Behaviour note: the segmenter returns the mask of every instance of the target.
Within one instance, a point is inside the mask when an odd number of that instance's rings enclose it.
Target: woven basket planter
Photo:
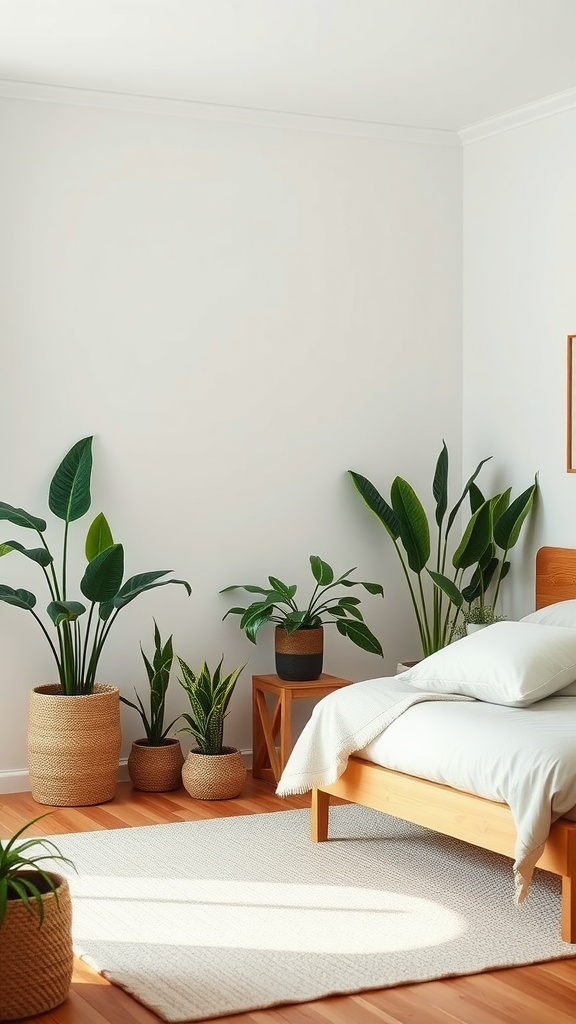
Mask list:
[[[276,672],[280,679],[291,681],[311,681],[319,678],[322,672],[323,663],[324,633],[323,627],[307,628],[299,629],[293,633],[287,633],[283,627],[277,626],[275,630],[275,652]]]
[[[8,900],[6,916],[0,929],[0,959],[2,978],[0,989],[0,1020],[13,1020],[47,1012],[62,1003],[68,994],[73,971],[73,955],[71,931],[72,908],[68,884],[63,877],[51,873],[58,883],[57,896],[50,892],[43,895],[44,919],[40,928],[36,909],[30,912],[21,900]],[[34,871],[25,871],[21,873],[36,880],[38,876]]]
[[[76,696],[63,695],[58,684],[36,687],[30,694],[28,735],[28,757],[30,784],[33,797],[39,803],[57,806],[86,806],[105,802],[114,798],[118,774],[121,738],[119,688],[97,683],[92,694]]]
[[[209,800],[229,799],[238,796],[246,779],[247,772],[240,750],[224,746],[220,755],[202,754],[195,749],[189,752],[182,768],[182,781],[189,795],[196,799]]]
[[[182,770],[184,759],[180,742],[174,738],[167,739],[161,746],[151,746],[147,739],[143,738],[133,742],[128,761],[128,771],[134,788],[145,792],[166,792],[179,788],[182,784]]]

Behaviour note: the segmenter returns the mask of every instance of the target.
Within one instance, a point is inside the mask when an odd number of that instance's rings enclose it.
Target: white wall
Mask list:
[[[271,630],[253,647],[240,632],[235,618],[220,622],[230,602],[217,592],[229,583],[260,583],[272,572],[309,592],[308,555],[318,553],[339,570],[358,565],[358,577],[384,583],[386,601],[366,596],[365,617],[386,647],[385,661],[363,653],[330,629],[324,670],[357,679],[389,672],[399,659],[417,652],[416,633],[394,555],[382,529],[363,507],[344,472],[351,466],[386,490],[396,472],[406,476],[426,494],[443,436],[450,446],[455,481],[460,479],[461,379],[461,151],[452,147],[4,99],[0,104],[0,223],[0,275],[3,291],[0,324],[3,351],[1,499],[43,515],[48,482],[61,456],[77,438],[95,433],[94,512],[105,510],[116,539],[126,543],[127,573],[170,567],[193,584],[192,598],[174,586],[143,596],[123,612],[101,665],[101,677],[129,693],[134,682],[145,689],[138,644],[151,645],[153,616],[191,664],[225,655],[228,668],[248,660],[228,722],[227,742],[246,748],[251,746],[250,674],[274,670]],[[0,605],[0,774],[24,771],[28,689],[55,676],[44,641],[25,613]],[[1,561],[0,581],[34,590],[44,603],[41,578],[32,565],[14,555]],[[124,757],[141,730],[135,714],[124,708]],[[73,528],[77,579],[88,518]],[[174,681],[169,714],[185,709]],[[0,540],[18,533],[8,525]]]
[[[576,332],[576,198],[573,169],[576,158],[576,110],[569,110],[465,146],[464,152],[464,253],[463,450],[466,463],[485,454],[495,454],[500,473],[492,473],[496,486],[513,484],[515,494],[530,484],[538,470],[540,491],[537,513],[528,532],[513,553],[513,572],[503,591],[504,611],[517,616],[533,608],[534,554],[541,544],[572,546],[576,543],[576,475],[566,474],[566,336]]]

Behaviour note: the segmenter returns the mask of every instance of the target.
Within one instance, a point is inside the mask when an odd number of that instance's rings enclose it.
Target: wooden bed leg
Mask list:
[[[313,842],[322,842],[328,840],[329,805],[330,799],[329,794],[323,791],[317,789],[313,789],[311,803],[311,838]]]
[[[567,835],[567,861],[568,873],[562,876],[561,932],[562,940],[569,943],[576,943],[576,831],[571,828]]]

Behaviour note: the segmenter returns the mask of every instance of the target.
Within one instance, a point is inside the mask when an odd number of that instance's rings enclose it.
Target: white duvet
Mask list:
[[[354,702],[359,709],[368,693],[372,703],[381,691],[383,701],[401,708],[409,686],[394,678],[359,682],[321,700],[295,746],[277,789],[279,793],[301,792],[322,784],[318,776],[307,780],[306,771],[316,760],[319,749],[332,745],[331,766],[326,762],[325,783],[335,780],[343,771],[350,752],[389,768],[509,805],[517,832],[514,869],[517,901],[522,902],[552,822],[565,815],[576,820],[576,696],[550,696],[526,708],[513,708],[495,704],[451,698],[440,702],[434,693],[388,717],[390,723],[362,742],[361,713],[353,723],[349,711]],[[335,735],[341,722],[341,739]],[[360,743],[354,748],[354,735]]]

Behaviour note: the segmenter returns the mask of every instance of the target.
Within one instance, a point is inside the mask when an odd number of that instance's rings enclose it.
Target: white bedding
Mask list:
[[[576,696],[550,696],[524,709],[476,701],[428,701],[407,707],[371,741],[356,748],[355,754],[389,768],[508,804],[517,830],[514,868],[517,900],[521,901],[526,894],[530,879],[553,821],[562,816],[576,818]],[[406,684],[393,677],[354,684],[320,701],[295,747],[278,789],[280,793],[290,793],[290,778],[325,735],[335,718],[335,702],[346,702],[348,710],[354,692],[361,694],[361,688],[379,684],[388,701],[395,692],[399,699],[406,691]],[[348,741],[346,756],[338,760],[337,778],[342,772],[351,749]]]

